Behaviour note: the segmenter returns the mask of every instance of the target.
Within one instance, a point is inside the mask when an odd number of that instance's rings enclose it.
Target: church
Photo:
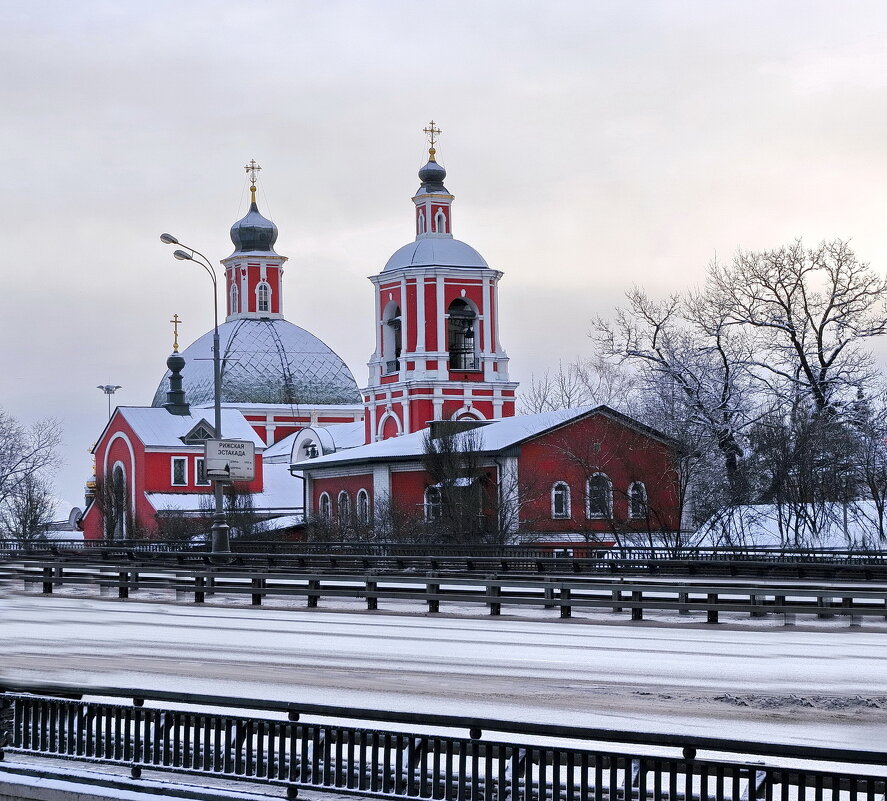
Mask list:
[[[454,237],[453,200],[435,146],[439,129],[431,122],[428,161],[418,172],[419,188],[412,199],[414,236],[372,277],[374,346],[365,387],[360,391],[345,363],[318,338],[284,319],[282,284],[286,258],[273,251],[278,228],[259,212],[255,199],[256,164],[248,165],[253,199],[248,214],[230,229],[234,252],[223,261],[228,315],[220,330],[224,435],[254,442],[256,479],[240,489],[267,530],[298,529],[305,522],[327,527],[343,538],[380,528],[394,511],[415,526],[435,526],[454,503],[470,510],[471,528],[502,543],[524,538],[560,543],[613,543],[620,533],[676,531],[680,525],[681,497],[678,448],[668,437],[606,406],[516,416],[516,383],[509,378],[509,359],[500,338],[499,283],[504,273],[490,266],[477,250]],[[96,475],[83,525],[87,538],[124,537],[137,532],[163,537],[165,518],[206,515],[209,484],[202,466],[203,441],[216,435],[212,428],[212,330],[180,353],[172,353],[151,407],[119,407],[95,446]],[[429,466],[429,458],[443,449],[460,453],[459,465],[442,474]]]

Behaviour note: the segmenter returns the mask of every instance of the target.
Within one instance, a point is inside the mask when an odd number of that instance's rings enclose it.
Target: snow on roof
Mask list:
[[[255,524],[254,529],[255,533],[267,533],[289,528],[305,523],[303,514],[295,514],[293,515],[287,515],[268,519]]]
[[[193,409],[190,415],[175,415],[162,408],[148,407],[118,407],[119,414],[126,420],[142,443],[147,447],[183,446],[181,438],[187,435],[202,421],[213,427],[213,413],[208,410]],[[266,446],[239,411],[232,409],[222,409],[222,434],[226,438],[252,441],[260,451]]]
[[[699,528],[700,545],[709,546],[743,545],[770,548],[816,548],[825,549],[866,548],[880,549],[886,545],[877,532],[883,528],[887,531],[887,512],[880,514],[874,501],[860,500],[847,503],[747,505],[723,509],[716,513]]]
[[[293,462],[293,451],[296,439],[302,436],[306,436],[306,432],[313,432],[322,445],[324,451],[329,452],[356,447],[365,443],[365,427],[363,421],[356,421],[344,423],[335,423],[322,426],[314,426],[308,427],[289,435],[268,448],[263,455],[264,460]]]
[[[292,451],[292,447],[295,439],[300,432],[298,431],[285,437],[276,443],[267,447],[263,454],[263,459],[267,461],[277,459],[284,457],[288,459]]]
[[[261,514],[293,510],[301,510],[303,506],[303,478],[299,475],[291,475],[287,464],[263,464],[263,491],[252,495],[252,507],[255,512]],[[144,494],[155,510],[165,512],[181,511],[186,513],[204,511],[212,506],[213,496],[208,492],[171,493],[148,492]]]
[[[494,421],[458,435],[463,438],[474,437],[480,450],[489,452],[500,451],[564,423],[595,411],[607,409],[601,406],[559,410],[531,415],[522,415]],[[428,429],[397,437],[391,438],[299,463],[303,470],[357,460],[378,460],[402,458],[420,458],[424,452],[424,445]]]
[[[422,237],[397,250],[390,258],[383,269],[383,272],[395,270],[402,267],[423,266],[446,266],[488,268],[488,264],[476,250],[464,242],[448,237]]]

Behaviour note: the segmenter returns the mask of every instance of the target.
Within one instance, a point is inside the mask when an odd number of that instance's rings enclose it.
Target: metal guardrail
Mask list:
[[[339,707],[126,689],[89,688],[89,696],[132,699],[130,704],[82,699],[83,688],[59,687],[8,687],[0,699],[0,742],[8,753],[52,757],[127,767],[135,779],[147,768],[197,778],[208,775],[251,784],[283,786],[291,799],[302,789],[333,790],[386,799],[440,799],[444,801],[774,801],[873,800],[887,792],[887,755],[882,751],[802,746],[694,736],[656,734],[430,714],[398,713]],[[145,701],[187,706],[183,708],[144,706]],[[352,721],[370,721],[370,726],[356,726]]]
[[[63,585],[88,586],[126,598],[137,592],[175,591],[177,598],[191,597],[195,603],[204,603],[208,595],[250,596],[253,606],[260,606],[267,597],[304,598],[308,608],[318,607],[321,598],[365,600],[367,610],[378,610],[380,601],[425,603],[429,613],[440,613],[442,605],[486,605],[491,615],[500,616],[503,607],[559,609],[561,619],[571,617],[575,608],[629,612],[633,622],[643,620],[645,611],[676,611],[683,615],[705,614],[707,623],[718,623],[720,612],[742,613],[755,617],[782,614],[786,625],[793,625],[797,615],[846,616],[852,626],[861,625],[863,616],[887,617],[887,585],[841,583],[829,585],[764,581],[754,582],[701,580],[689,581],[670,578],[655,580],[564,576],[554,577],[513,574],[406,574],[293,572],[288,566],[271,569],[244,568],[235,564],[171,566],[147,562],[111,565],[105,562],[53,564],[25,560],[19,565],[9,565],[4,572],[28,586],[38,584],[46,595]]]

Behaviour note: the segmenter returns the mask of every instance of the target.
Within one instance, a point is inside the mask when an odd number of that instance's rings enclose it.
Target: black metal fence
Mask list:
[[[379,604],[418,603],[425,605],[429,613],[439,613],[442,607],[464,605],[487,606],[491,615],[500,615],[505,606],[513,609],[544,608],[558,610],[561,618],[570,618],[575,610],[597,610],[629,613],[633,621],[642,620],[646,611],[675,611],[688,616],[703,615],[708,623],[718,623],[721,612],[739,613],[757,617],[782,614],[787,625],[795,624],[796,615],[842,616],[852,625],[861,625],[864,616],[887,618],[887,587],[873,583],[802,583],[769,579],[760,581],[666,578],[655,580],[570,575],[555,577],[509,573],[468,575],[435,571],[424,573],[333,572],[328,574],[295,571],[287,564],[261,569],[255,565],[169,565],[159,561],[133,561],[116,565],[101,561],[52,562],[35,559],[8,566],[5,572],[29,587],[36,585],[46,595],[65,585],[92,588],[127,599],[140,592],[174,591],[177,598],[203,603],[209,595],[224,595],[233,598],[249,596],[252,606],[260,606],[267,598],[303,599],[308,608],[317,607],[322,599],[333,601],[340,599],[364,601],[368,610],[379,610]]]
[[[784,745],[691,736],[675,736],[449,716],[378,712],[369,710],[129,690],[91,689],[91,695],[133,699],[131,704],[80,699],[78,688],[47,689],[19,687],[0,696],[5,715],[0,715],[0,741],[9,753],[54,757],[127,767],[137,779],[144,769],[178,773],[192,777],[211,776],[256,784],[284,786],[291,798],[302,788],[340,791],[382,798],[457,801],[744,801],[874,801],[886,795],[887,754],[876,751]],[[188,705],[186,710],[142,705],[147,700]],[[247,714],[227,714],[218,707],[246,710]],[[370,726],[356,726],[342,721],[369,720]]]

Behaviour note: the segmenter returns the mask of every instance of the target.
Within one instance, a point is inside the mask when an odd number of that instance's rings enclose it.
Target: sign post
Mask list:
[[[214,481],[231,482],[249,482],[255,479],[255,468],[254,463],[255,447],[253,442],[245,440],[220,440],[210,439],[205,441],[205,472],[207,478]]]

